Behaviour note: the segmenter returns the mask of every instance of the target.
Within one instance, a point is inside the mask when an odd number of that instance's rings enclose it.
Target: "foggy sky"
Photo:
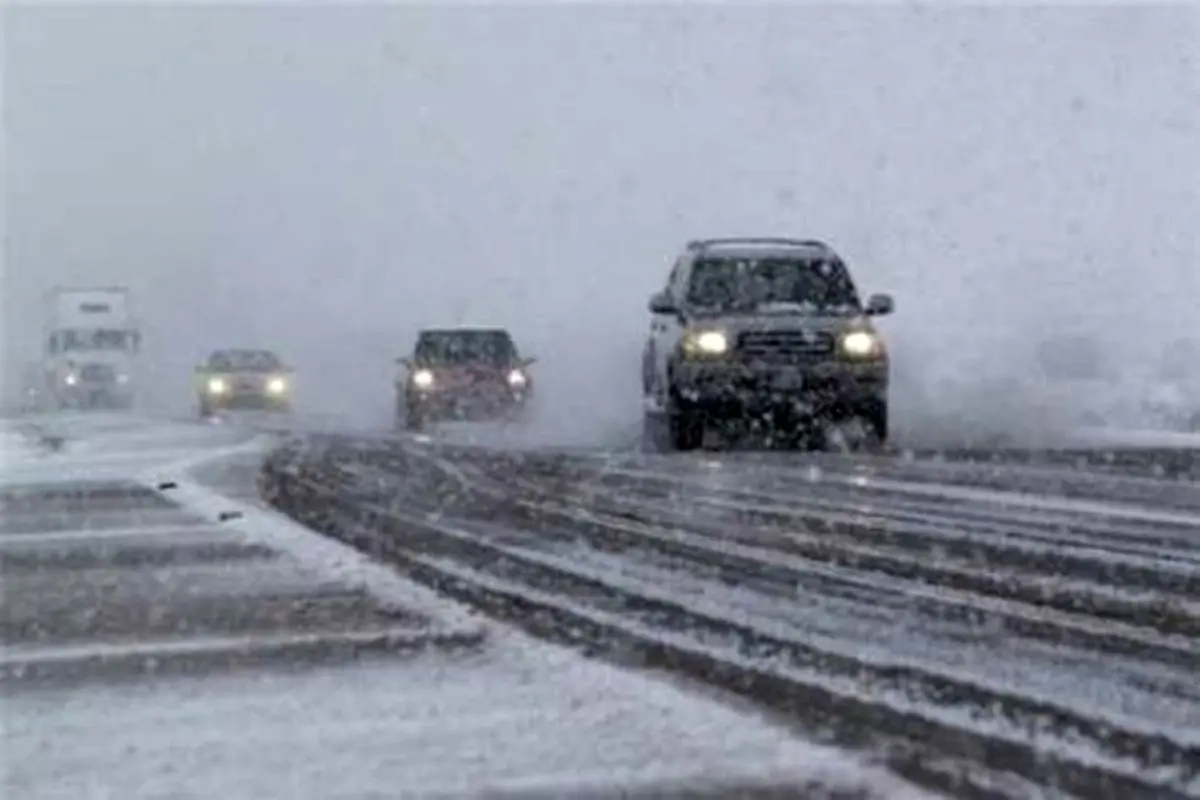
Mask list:
[[[886,325],[913,406],[946,374],[1014,374],[1028,369],[1024,351],[1038,336],[1067,325],[1100,333],[1135,354],[1177,335],[1200,335],[1196,319],[1198,188],[1197,6],[911,10],[897,6],[677,6],[334,7],[330,6],[21,8],[4,10],[4,374],[37,353],[42,291],[56,283],[126,283],[136,292],[159,408],[187,409],[192,366],[215,346],[274,346],[300,370],[301,402],[310,409],[386,422],[394,364],[422,325],[476,322],[510,325],[523,349],[542,358],[537,371],[553,427],[601,429],[636,418],[646,296],[661,285],[675,252],[688,237],[726,234],[790,234],[828,239],[849,260],[865,293],[892,291],[899,311]]]

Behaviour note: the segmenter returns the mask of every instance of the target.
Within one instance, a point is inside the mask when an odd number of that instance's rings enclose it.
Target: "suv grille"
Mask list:
[[[797,330],[782,330],[780,331],[766,331],[744,332],[738,337],[738,352],[743,356],[752,360],[772,362],[787,362],[822,357],[832,354],[834,350],[834,337],[828,333]]]

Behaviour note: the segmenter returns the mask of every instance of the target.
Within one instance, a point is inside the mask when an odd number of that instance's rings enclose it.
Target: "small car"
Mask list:
[[[654,450],[689,450],[701,447],[707,428],[762,424],[767,430],[803,434],[810,444],[824,441],[825,422],[859,421],[871,446],[881,446],[888,438],[890,366],[888,349],[871,319],[894,312],[891,295],[873,295],[863,303],[845,261],[827,243],[809,239],[740,237],[691,241],[677,257],[663,289],[650,299],[651,324],[642,359],[645,445]]]
[[[221,349],[213,352],[206,362],[196,368],[199,413],[202,418],[211,416],[216,412],[234,410],[255,410],[279,412],[291,412],[293,405],[293,370],[284,364],[274,352],[264,349]]]
[[[489,420],[518,418],[527,407],[533,392],[533,379],[528,369],[537,359],[521,356],[508,329],[494,327],[427,328],[419,332],[412,355],[397,360],[405,368],[397,378],[397,422],[409,430],[420,430],[430,421],[449,419],[458,420]]]

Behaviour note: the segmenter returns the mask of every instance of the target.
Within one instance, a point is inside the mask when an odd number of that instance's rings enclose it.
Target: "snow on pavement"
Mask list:
[[[779,780],[817,780],[844,786],[874,783],[886,798],[928,796],[900,792],[901,785],[837,751],[805,743],[760,720],[670,686],[583,660],[570,652],[504,636],[486,652],[475,657],[377,664],[285,675],[228,676],[200,681],[97,688],[16,698],[7,711],[6,757],[13,766],[8,786],[22,798],[81,797],[99,785],[112,797],[245,798],[413,797],[441,793],[472,796],[518,782],[553,786],[568,794],[578,775],[620,775],[627,786],[662,780],[745,774]]]
[[[366,588],[383,601],[403,604],[449,628],[483,624],[488,634],[483,648],[394,658],[372,657],[337,666],[290,666],[176,677],[148,674],[135,681],[92,681],[22,691],[18,683],[0,683],[5,699],[4,750],[11,796],[26,798],[128,797],[275,798],[474,796],[493,791],[571,793],[584,787],[616,791],[655,783],[746,778],[776,782],[821,782],[831,786],[870,788],[873,797],[928,797],[845,752],[812,744],[756,714],[660,679],[616,669],[486,622],[345,548],[255,505],[226,499],[188,477],[188,472],[262,450],[267,442],[255,437],[231,445],[228,433],[209,431],[209,439],[171,424],[148,423],[117,428],[60,425],[57,429],[73,439],[74,448],[36,459],[53,462],[49,468],[4,470],[7,483],[29,479],[71,481],[96,472],[144,482],[176,481],[167,494],[194,517],[211,520],[218,509],[237,508],[244,516],[220,529],[244,541],[284,552],[297,566],[327,579]]]
[[[42,455],[42,449],[38,446],[35,433],[31,430],[13,420],[0,420],[0,469],[7,470],[35,459]]]

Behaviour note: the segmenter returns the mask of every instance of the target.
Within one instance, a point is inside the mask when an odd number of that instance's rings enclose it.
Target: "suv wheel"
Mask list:
[[[645,412],[643,419],[642,443],[644,451],[661,453],[676,451],[688,451],[698,449],[703,443],[704,426],[702,420],[695,414],[652,412]]]
[[[870,446],[875,447],[882,447],[887,443],[889,432],[888,404],[884,401],[876,401],[867,405],[860,413],[860,418],[866,427],[871,439]]]
[[[671,442],[674,449],[680,451],[688,451],[700,448],[703,442],[704,432],[704,426],[703,419],[695,413],[680,412],[676,411],[668,414],[668,425]]]
[[[698,413],[678,410],[673,403],[669,403],[666,409],[645,411],[643,415],[643,425],[642,440],[643,449],[652,452],[688,451],[700,448],[703,443],[705,429],[704,418]]]

